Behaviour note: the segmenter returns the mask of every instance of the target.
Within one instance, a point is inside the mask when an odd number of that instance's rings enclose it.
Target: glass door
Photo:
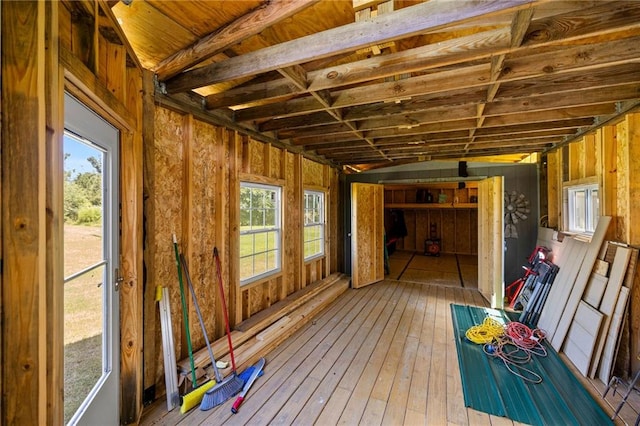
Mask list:
[[[64,169],[64,398],[64,416],[66,424],[119,424],[119,323],[117,286],[118,248],[118,151],[119,131],[74,98],[65,94]]]

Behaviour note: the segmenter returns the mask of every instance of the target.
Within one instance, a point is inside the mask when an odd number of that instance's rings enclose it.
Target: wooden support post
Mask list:
[[[634,246],[640,245],[640,230],[637,225],[640,220],[640,165],[637,160],[640,150],[640,113],[633,113],[626,116],[623,122],[618,125],[618,160],[618,173],[621,174],[618,179],[618,196],[624,196],[618,200],[618,215],[625,215],[624,229],[620,233],[625,237],[623,241]],[[636,271],[636,278],[631,294],[631,307],[630,322],[631,346],[630,351],[631,355],[640,353],[640,273]],[[631,356],[631,370],[636,371],[640,370],[640,360],[635,356]]]
[[[301,214],[304,190],[303,185],[303,157],[299,154],[294,155],[293,176],[293,200],[298,208],[293,210],[293,214],[289,215],[289,219],[291,223],[291,229],[303,229],[303,224]],[[304,285],[304,254],[303,233],[299,232],[297,237],[294,237],[293,245],[291,253],[292,258],[297,260],[294,263],[294,292],[300,290]]]
[[[144,264],[152,265],[155,258],[156,245],[151,243],[152,239],[151,234],[155,220],[156,209],[152,208],[153,204],[150,194],[153,189],[153,180],[155,176],[154,145],[155,114],[154,95],[154,77],[152,71],[143,71],[142,109],[142,127],[143,167],[143,197],[145,201],[145,213],[146,217],[145,226],[146,241],[144,243]],[[143,387],[146,393],[149,389],[151,393],[147,398],[152,400],[156,397],[153,393],[156,380],[156,365],[158,361],[158,347],[156,314],[155,285],[148,284],[144,290],[144,316],[143,320],[144,328],[144,368]],[[157,283],[156,277],[156,268],[148,268],[146,272],[146,283]]]
[[[64,267],[63,252],[59,248],[63,241],[63,183],[60,177],[63,176],[64,166],[63,154],[64,104],[63,90],[64,84],[63,75],[58,62],[59,6],[54,2],[45,2],[46,28],[45,50],[46,72],[45,76],[46,92],[46,112],[47,132],[46,137],[47,189],[46,193],[47,223],[46,269],[47,283],[47,323],[51,327],[47,335],[47,390],[47,420],[50,425],[63,423],[64,407],[63,394],[58,390],[63,386],[64,376],[64,349],[63,342],[64,324],[62,319],[64,315],[63,286]]]
[[[561,186],[560,177],[561,173],[559,157],[560,157],[559,150],[557,150],[547,154],[547,191],[548,205],[547,209],[548,219],[548,227],[553,228],[557,228],[559,223],[561,200]]]
[[[229,247],[229,253],[239,253],[240,222],[239,211],[240,187],[239,175],[243,168],[245,156],[243,154],[245,146],[243,139],[237,132],[232,132],[229,138],[229,200],[235,200],[233,205],[229,208],[229,225],[228,229]],[[226,303],[229,309],[229,318],[232,323],[236,324],[242,321],[242,293],[239,287],[239,262],[233,262],[229,267],[229,298]]]
[[[601,189],[602,193],[600,197],[601,202],[600,206],[601,210],[600,214],[611,216],[615,218],[613,225],[609,229],[606,236],[606,240],[614,240],[618,228],[617,211],[617,154],[616,131],[616,126],[606,126],[598,130],[599,142],[601,153],[602,170],[601,171]]]
[[[133,132],[121,132],[121,157],[120,161],[121,185],[121,240],[120,244],[122,261],[120,267],[124,279],[120,290],[121,392],[121,424],[137,424],[142,413],[144,372],[143,353],[143,318],[144,290],[142,274],[143,264],[143,153],[142,132],[137,130]],[[141,83],[140,71],[136,68],[124,68],[125,58],[121,56],[126,85],[126,105],[137,124],[136,129],[143,129],[143,99],[139,96]]]
[[[2,283],[0,295],[2,310],[0,318],[0,354],[3,362],[0,368],[0,414],[2,424],[49,424],[47,404],[53,402],[47,393],[51,389],[47,375],[48,345],[60,345],[61,341],[48,341],[54,320],[61,321],[61,318],[50,317],[51,301],[47,299],[47,261],[58,261],[52,258],[47,259],[47,233],[46,108],[47,94],[45,36],[46,7],[44,1],[0,2],[2,35],[1,46],[1,108],[3,125],[1,129],[2,208]],[[50,271],[60,265],[50,265]],[[49,243],[59,243],[50,238]],[[63,386],[61,380],[56,386]]]
[[[215,246],[225,254],[229,252],[229,245],[233,238],[229,234],[231,231],[229,224],[231,212],[238,208],[237,198],[235,198],[230,185],[229,172],[229,158],[233,164],[233,159],[228,151],[235,152],[230,146],[235,140],[228,130],[221,127],[216,129],[215,152],[214,156],[215,166],[215,176],[214,213],[214,236]],[[212,252],[213,246],[207,256],[210,262],[214,288],[214,297],[215,303],[213,309],[215,320],[215,326],[214,335],[217,336],[224,334],[225,330],[221,299],[218,293],[215,272],[213,261]]]

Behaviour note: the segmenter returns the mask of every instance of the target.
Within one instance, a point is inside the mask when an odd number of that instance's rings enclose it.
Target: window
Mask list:
[[[269,274],[281,270],[281,187],[242,182],[240,190],[240,278],[241,286]]]
[[[314,257],[324,255],[325,226],[324,211],[324,192],[305,190],[304,195],[304,256],[305,260]]]
[[[598,184],[593,185],[586,185],[567,187],[568,228],[569,232],[594,233],[599,216]]]

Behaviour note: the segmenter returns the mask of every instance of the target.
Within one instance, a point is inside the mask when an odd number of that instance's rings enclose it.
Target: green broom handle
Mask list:
[[[178,275],[180,290],[181,300],[183,315],[183,319],[185,326],[187,343],[189,355],[192,378],[193,388],[198,387],[197,382],[196,373],[193,355],[192,344],[191,342],[187,308],[183,283],[177,239],[174,233],[173,235],[173,242],[177,268],[178,270]]]

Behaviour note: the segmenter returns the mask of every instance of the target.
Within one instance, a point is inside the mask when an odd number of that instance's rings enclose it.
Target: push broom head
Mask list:
[[[221,382],[217,384],[212,388],[206,391],[200,404],[200,409],[204,411],[211,409],[223,403],[241,391],[244,385],[244,381],[234,373]]]

